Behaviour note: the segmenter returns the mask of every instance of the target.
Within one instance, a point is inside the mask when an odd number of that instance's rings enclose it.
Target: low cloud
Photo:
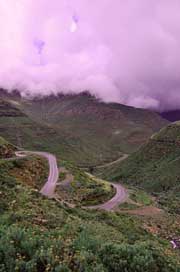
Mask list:
[[[0,69],[0,86],[9,90],[18,89],[23,93],[39,94],[45,94],[62,92],[66,93],[71,92],[77,93],[87,90],[106,101],[118,102],[139,107],[152,108],[160,110],[180,108],[180,21],[179,11],[180,7],[180,0],[95,0],[36,0],[6,0],[0,2],[0,58],[1,62]]]

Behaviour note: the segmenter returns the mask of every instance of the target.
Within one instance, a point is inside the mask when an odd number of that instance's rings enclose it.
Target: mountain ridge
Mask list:
[[[56,154],[61,154],[65,160],[69,160],[80,166],[84,166],[99,165],[113,161],[119,158],[125,153],[131,153],[137,150],[141,144],[155,132],[168,123],[168,121],[160,117],[158,114],[148,110],[138,109],[115,103],[105,103],[97,99],[86,92],[77,95],[73,94],[52,96],[36,97],[28,99],[23,97],[16,91],[9,93],[3,90],[0,94],[1,99],[0,104],[7,103],[6,108],[6,116],[12,107],[21,112],[22,116],[18,117],[14,116],[13,121],[13,126],[16,126],[16,130],[17,137],[12,138],[12,132],[7,133],[7,128],[8,124],[12,125],[11,117],[5,116],[0,119],[6,121],[6,125],[1,123],[1,130],[2,134],[10,140],[15,144],[22,142],[22,146],[29,149],[33,148],[37,150],[42,150],[49,151]],[[22,140],[25,138],[17,135],[26,133],[26,140]],[[21,130],[24,125],[24,131]]]

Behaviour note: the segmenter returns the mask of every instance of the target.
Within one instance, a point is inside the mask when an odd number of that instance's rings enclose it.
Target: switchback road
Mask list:
[[[49,176],[47,181],[43,187],[40,192],[44,195],[50,198],[53,198],[55,190],[59,177],[59,170],[57,165],[57,161],[55,156],[49,153],[45,152],[22,151],[21,151],[15,153],[17,157],[25,157],[29,155],[37,155],[43,157],[47,159],[49,164]],[[89,207],[87,208],[94,209],[99,209],[109,211],[113,210],[116,207],[127,199],[128,195],[124,187],[123,187],[119,184],[111,183],[111,185],[115,188],[116,192],[115,196],[110,200],[103,204],[98,205]]]
[[[48,197],[52,198],[54,194],[57,182],[58,182],[59,176],[59,171],[57,165],[57,161],[55,156],[49,153],[45,152],[39,152],[23,151],[19,151],[21,152],[16,152],[16,156],[19,157],[24,157],[28,155],[38,155],[47,159],[49,164],[49,176],[47,181],[43,187],[40,192],[44,195]]]
[[[103,210],[110,211],[117,207],[118,207],[118,205],[124,202],[125,202],[128,197],[128,193],[127,193],[126,189],[119,184],[111,183],[111,185],[115,188],[116,192],[115,196],[111,199],[105,203],[103,204],[98,205],[89,207],[87,208],[94,209],[99,209]]]

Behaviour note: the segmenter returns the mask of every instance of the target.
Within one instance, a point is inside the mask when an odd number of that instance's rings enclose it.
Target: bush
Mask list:
[[[0,232],[0,271],[4,271],[11,272],[15,271],[24,272],[42,272],[47,270],[48,271],[67,272],[69,271],[68,267],[64,264],[60,265],[63,263],[63,244],[60,238],[53,237],[49,237],[49,233],[44,233],[42,234],[38,231],[31,229],[26,230],[18,227],[13,226],[7,229],[1,227]]]
[[[168,260],[164,255],[162,251],[155,248],[151,245],[147,245],[143,243],[138,244],[134,245],[123,244],[119,245],[109,243],[103,246],[100,252],[100,257],[103,263],[108,270],[112,272],[120,272],[124,271],[129,272],[173,272],[177,271],[176,266],[169,258]]]
[[[0,199],[1,197],[0,206],[0,214],[4,213],[8,208],[9,204],[9,201],[11,197],[9,195],[9,191],[12,192],[10,191],[14,192],[11,194],[15,194],[15,192],[16,180],[13,178],[7,175],[6,172],[1,172],[0,175]]]

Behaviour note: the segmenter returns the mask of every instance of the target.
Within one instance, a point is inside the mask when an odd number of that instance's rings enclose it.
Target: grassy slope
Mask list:
[[[16,148],[16,147],[8,143],[4,138],[0,137],[0,158],[8,158],[14,156]]]
[[[77,205],[89,205],[102,203],[110,199],[115,193],[111,187],[109,183],[101,180],[97,180],[89,176],[76,167],[69,163],[61,161],[58,163],[60,167],[65,166],[68,172],[73,175],[73,180],[68,186],[64,186],[68,189],[63,191],[61,186],[57,186],[56,192],[58,199],[70,203]],[[11,166],[9,169],[9,174],[15,176],[17,180],[36,189],[40,190],[43,186],[48,177],[49,169],[46,159],[42,158],[38,156],[28,156],[30,157],[18,159],[20,158],[10,160]],[[7,153],[9,157],[13,157],[16,155],[10,151],[13,146],[7,142],[2,138],[0,138],[4,151],[4,145],[6,148],[6,152],[1,161],[0,162],[0,168],[6,163]],[[60,185],[62,180],[59,180]],[[1,151],[1,145],[0,147],[0,153]]]
[[[90,205],[94,205],[98,204],[103,203],[112,198],[115,193],[115,191],[112,187],[109,182],[98,179],[95,177],[84,172],[77,167],[69,163],[60,161],[59,166],[64,166],[67,172],[72,175],[72,180],[71,182],[70,180],[71,178],[67,178],[66,175],[60,175],[60,180],[59,184],[56,189],[57,196],[69,203],[71,203],[77,205],[82,205],[86,206]],[[65,180],[65,185],[64,183]],[[61,184],[63,183],[64,185]]]
[[[31,150],[50,151],[58,155],[63,157],[64,154],[70,150],[64,136],[58,135],[54,129],[45,125],[38,124],[21,111],[18,107],[18,102],[11,102],[3,100],[5,99],[0,99],[0,131],[1,135],[9,141],[18,146]]]
[[[136,109],[116,104],[109,104],[101,103],[91,96],[84,94],[84,95],[53,97],[39,99],[23,104],[25,112],[30,116],[37,121],[42,122],[51,126],[60,134],[65,133],[67,142],[72,146],[72,150],[76,150],[76,154],[73,154],[73,160],[80,165],[94,165],[103,163],[107,161],[111,161],[115,159],[125,152],[129,153],[137,149],[138,146],[144,142],[146,137],[164,125],[167,122],[151,112]]]
[[[80,166],[99,165],[117,159],[124,153],[130,153],[138,148],[149,136],[167,123],[167,122],[155,113],[145,110],[137,109],[117,104],[106,104],[99,101],[87,94],[73,95],[55,97],[53,96],[31,100],[24,99],[14,96],[6,97],[10,104],[26,114],[24,117],[16,118],[1,118],[1,127],[2,134],[15,143],[19,142],[27,148],[33,148],[51,151],[66,160],[71,161]],[[11,126],[15,131],[15,138],[12,137],[12,133]],[[22,132],[22,125],[24,127]]]
[[[105,177],[109,176],[114,180],[121,180],[128,183],[132,185],[138,186],[143,188],[150,192],[165,193],[160,200],[160,202],[167,205],[170,209],[180,213],[180,203],[179,199],[180,195],[180,124],[177,122],[170,125],[163,129],[158,133],[152,136],[151,139],[136,152],[133,154],[126,160],[119,165],[117,165],[106,172]]]
[[[78,209],[71,209],[64,207],[52,200],[49,200],[43,197],[34,189],[25,184],[17,178],[14,169],[18,166],[12,161],[2,161],[0,169],[0,193],[1,197],[0,206],[0,271],[6,272],[23,271],[35,272],[44,271],[78,271],[93,272],[121,271],[138,272],[145,271],[149,272],[153,271],[162,272],[160,271],[174,272],[180,269],[175,263],[178,257],[170,250],[169,243],[164,239],[165,233],[157,237],[148,232],[139,219],[129,216],[112,213],[89,211]],[[174,229],[172,223],[168,230],[178,234],[178,228]],[[19,167],[25,167],[20,164]]]
[[[43,187],[44,184],[47,179],[49,172],[49,168],[47,160],[43,158],[36,156],[31,156],[29,157],[20,159],[16,159],[12,160],[10,165],[11,165],[9,172],[9,174],[16,178],[17,180],[18,181],[29,186],[39,190]],[[1,168],[6,163],[2,159],[1,164]]]

